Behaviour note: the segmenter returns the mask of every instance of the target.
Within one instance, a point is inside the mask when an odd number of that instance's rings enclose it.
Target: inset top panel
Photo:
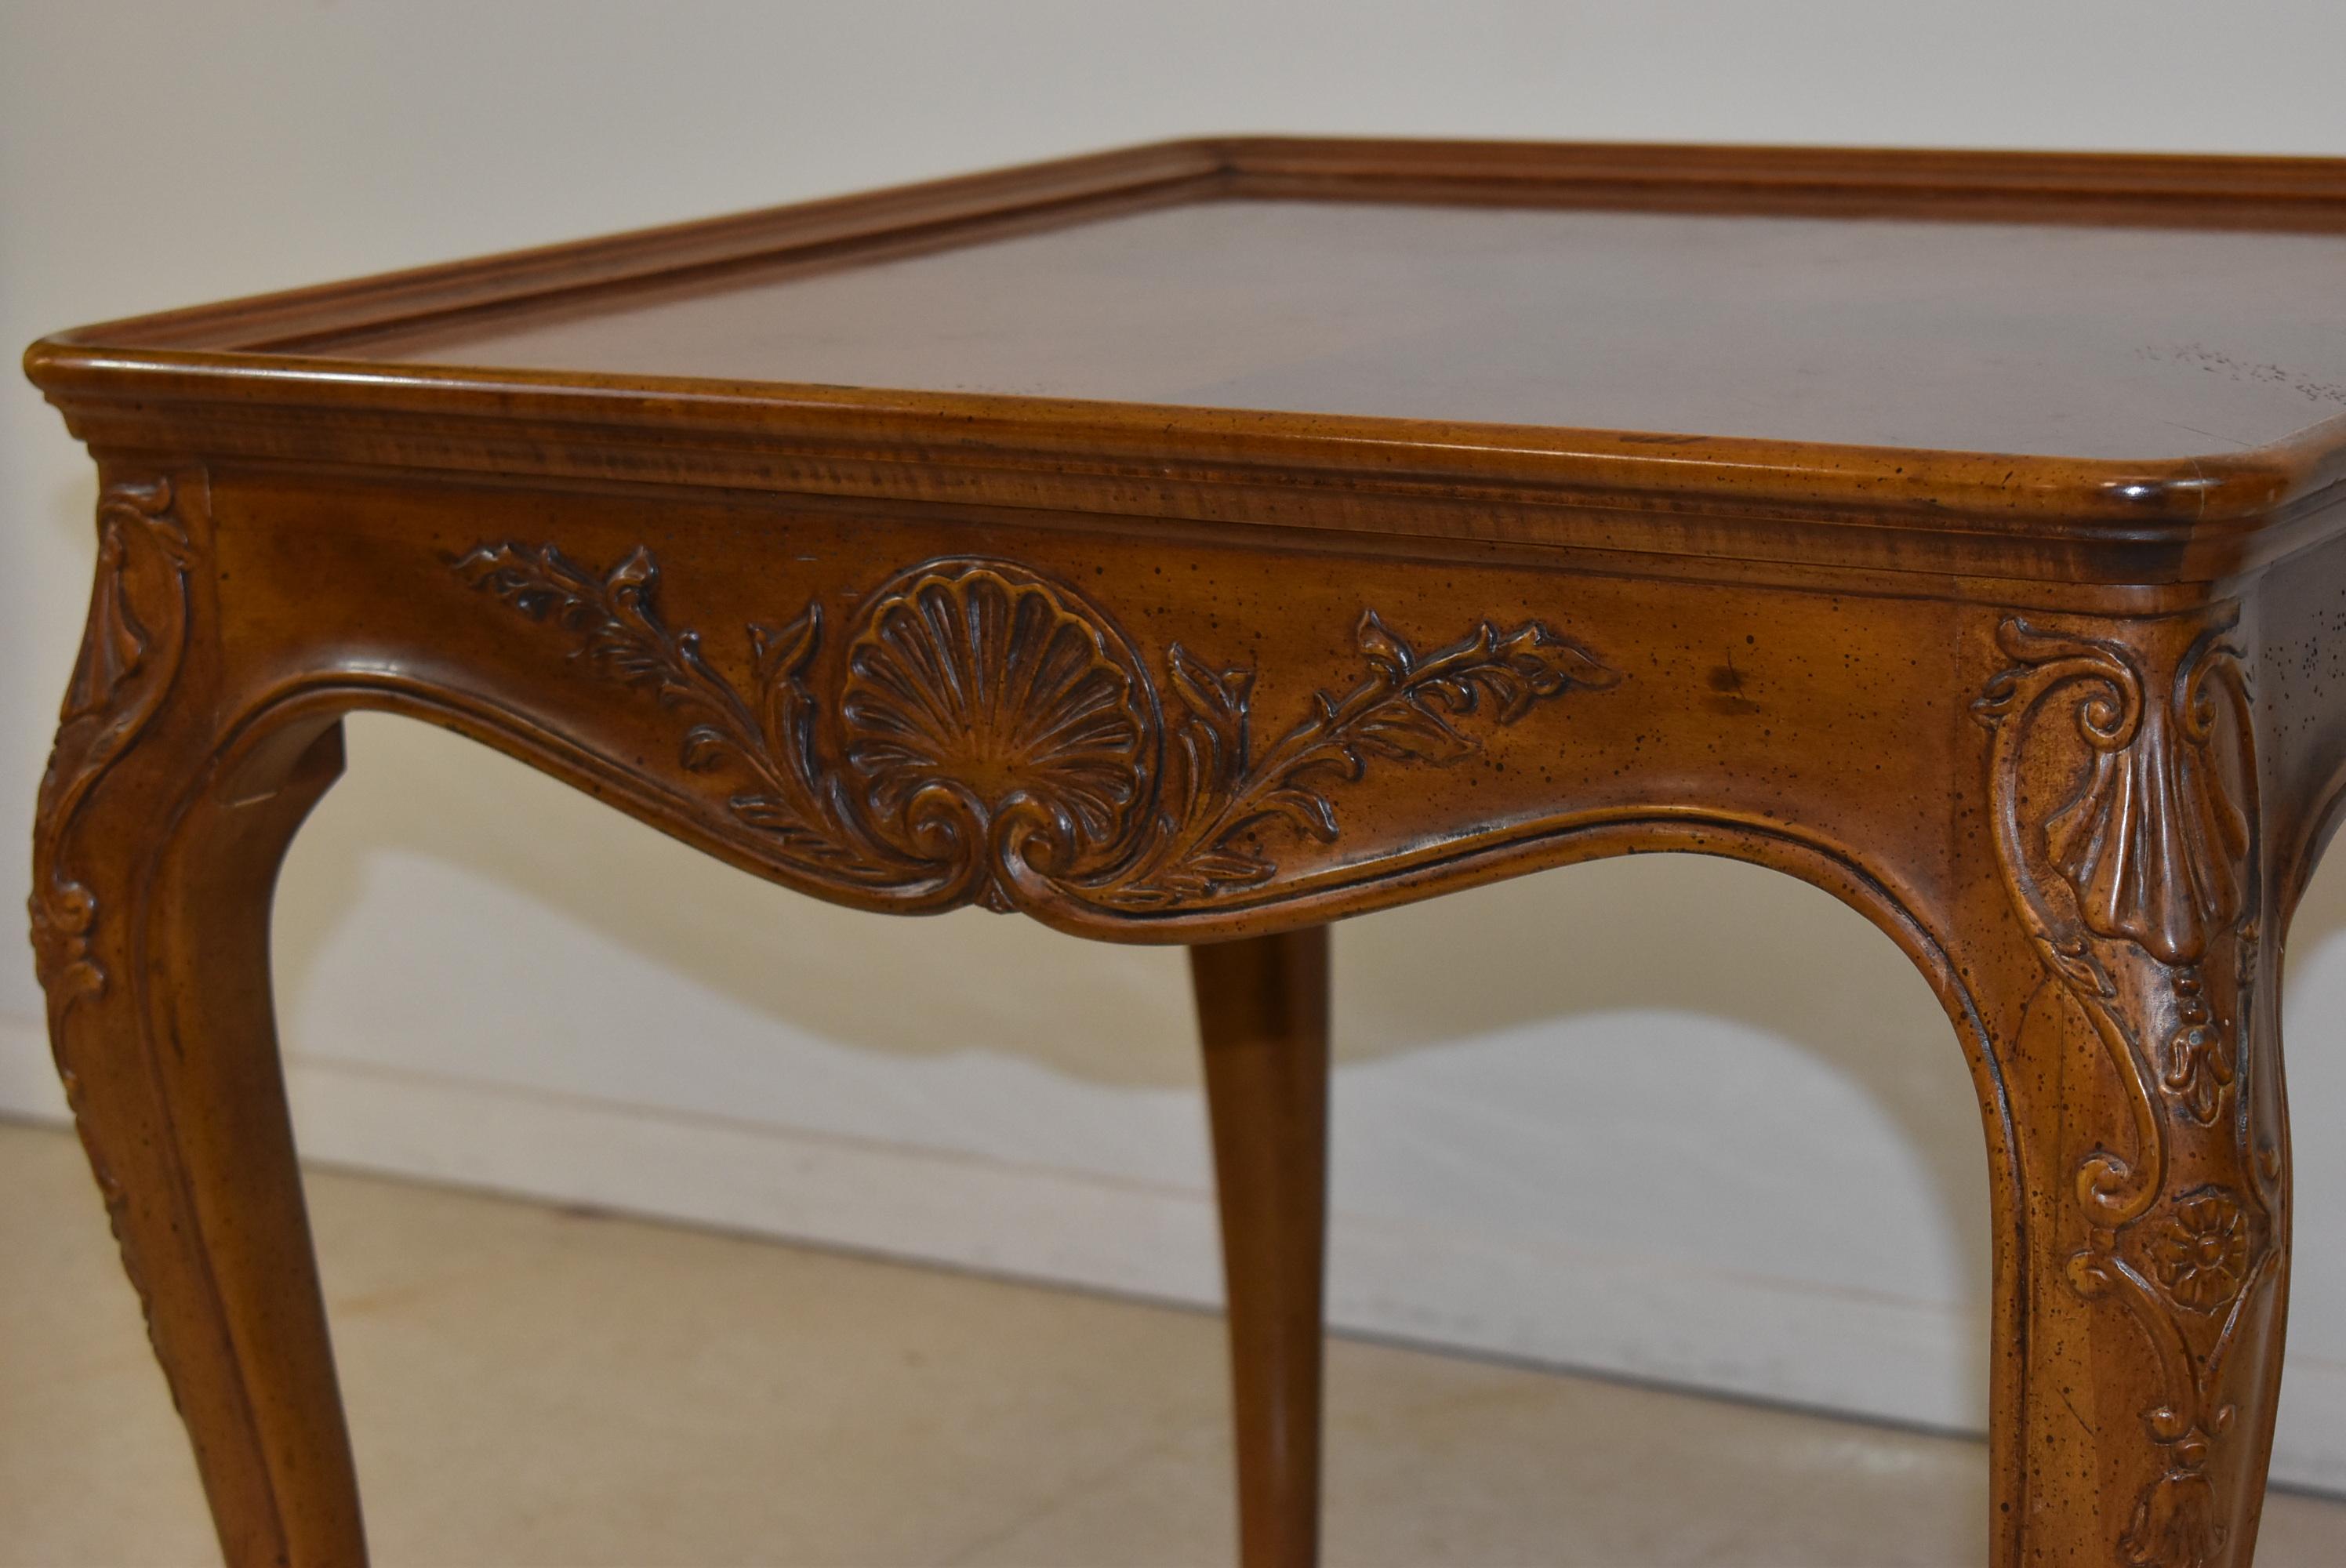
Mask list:
[[[374,361],[1170,404],[1228,410],[1693,434],[2102,459],[2155,459],[2262,446],[2346,412],[2346,234],[1220,198],[1124,211],[909,255],[736,270],[703,281],[628,289],[564,305],[522,302],[451,322],[305,345],[305,351]]]

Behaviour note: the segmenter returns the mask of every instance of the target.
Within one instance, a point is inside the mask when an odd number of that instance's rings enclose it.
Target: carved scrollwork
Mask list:
[[[84,1084],[66,1048],[65,1018],[80,1002],[105,993],[109,977],[92,949],[102,911],[94,891],[71,869],[75,828],[97,784],[136,744],[166,699],[178,676],[189,634],[188,579],[194,550],[183,509],[190,497],[168,476],[113,481],[101,493],[97,512],[98,553],[84,638],[62,705],[59,727],[38,791],[29,910],[36,972],[46,995],[63,1091],[88,1156],[126,1271],[140,1303],[151,1343],[156,1333],[151,1297],[127,1225],[128,1196],[105,1152],[91,1137],[84,1106]]]
[[[60,726],[39,788],[30,913],[37,973],[55,1013],[103,990],[107,977],[90,949],[99,912],[95,896],[66,865],[70,834],[89,793],[110,767],[134,744],[169,691],[182,657],[188,629],[188,579],[192,547],[172,481],[158,477],[111,483],[100,496],[98,557],[84,639],[61,710]]]
[[[2012,662],[1988,683],[1974,711],[1994,732],[1988,756],[1998,854],[2011,900],[2056,987],[2089,1022],[2125,1095],[2134,1130],[2129,1149],[2089,1148],[2079,1160],[2076,1190],[2087,1239],[2069,1261],[2068,1280],[2080,1298],[2122,1305],[2152,1349],[2159,1398],[2142,1417],[2159,1460],[2115,1547],[2129,1568],[2199,1568],[2223,1547],[2224,1518],[2208,1461],[2236,1419],[2222,1393],[2226,1359],[2278,1266],[2279,1189],[2265,1152],[2274,1146],[2239,1100],[2257,967],[2256,765],[2253,713],[2233,609],[2205,622],[2142,622],[2116,636],[2044,628],[2014,616],[2000,626],[1997,645]]]
[[[923,563],[880,587],[858,608],[842,657],[821,669],[822,616],[817,604],[786,624],[750,626],[748,695],[709,666],[696,632],[670,630],[658,609],[658,565],[642,547],[605,573],[586,569],[554,546],[483,545],[450,563],[467,582],[577,640],[572,657],[692,718],[678,745],[687,770],[735,778],[724,809],[771,860],[803,878],[907,908],[939,908],[974,901],[999,910],[1074,903],[1097,911],[1140,912],[1205,902],[1269,882],[1279,871],[1260,835],[1274,821],[1330,842],[1339,831],[1329,785],[1359,778],[1373,760],[1449,765],[1479,749],[1456,721],[1490,707],[1501,725],[1571,689],[1608,687],[1621,678],[1582,646],[1534,621],[1504,632],[1486,621],[1454,644],[1423,656],[1368,611],[1355,631],[1366,674],[1342,696],[1313,692],[1307,715],[1264,745],[1253,734],[1251,669],[1217,667],[1176,643],[1166,650],[1166,692],[1113,619],[1076,589],[1006,561],[958,557]]]

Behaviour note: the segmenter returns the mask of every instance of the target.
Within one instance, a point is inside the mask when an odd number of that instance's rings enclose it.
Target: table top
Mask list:
[[[361,360],[1014,395],[1511,425],[1688,433],[1821,443],[2147,460],[2262,446],[2346,412],[2346,235],[1498,208],[1208,196],[1148,210],[1070,218],[1065,226],[882,260],[754,270],[609,295],[567,310],[525,300],[459,320],[314,346]]]
[[[1146,148],[88,329],[36,344],[27,366],[61,403],[160,399],[187,415],[275,403],[494,417],[572,417],[587,398],[601,426],[726,423],[799,446],[831,438],[991,444],[1003,455],[1294,463],[1388,480],[1489,481],[1775,505],[1916,505],[1960,514],[2188,524],[2303,509],[2346,465],[2346,161],[1300,141],[1259,138]]]

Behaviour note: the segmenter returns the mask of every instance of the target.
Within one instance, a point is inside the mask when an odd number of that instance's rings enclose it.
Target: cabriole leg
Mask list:
[[[1974,709],[1987,729],[1997,904],[1967,935],[1959,959],[1987,1018],[2013,1122],[2006,1171],[2015,1219],[2000,1251],[1999,1529],[2004,1561],[2138,1568],[2218,1568],[2252,1560],[2277,1398],[2288,1276],[2290,1200],[2270,897],[2247,647],[2235,610],[2123,623],[2006,620],[1997,639],[2005,662]]]
[[[340,730],[329,724],[275,738],[230,769],[216,768],[209,653],[190,633],[191,571],[202,520],[200,478],[111,484],[101,506],[101,553],[89,629],[40,800],[31,911],[56,1057],[157,1352],[189,1434],[226,1559],[235,1567],[345,1568],[364,1561],[359,1507],[278,1059],[268,971],[269,906],[282,851],[301,820],[341,769]]]

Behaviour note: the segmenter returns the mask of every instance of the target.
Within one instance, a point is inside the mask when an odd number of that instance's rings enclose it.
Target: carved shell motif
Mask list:
[[[876,595],[850,648],[839,708],[847,763],[868,785],[876,822],[904,849],[917,849],[919,802],[933,790],[961,797],[971,812],[991,819],[1019,799],[1036,801],[1063,820],[1076,864],[1090,865],[1125,836],[1153,767],[1150,742],[1158,728],[1137,657],[1088,606],[1077,612],[1072,595],[1008,566],[964,563],[920,572]]]
[[[2205,952],[2211,934],[2233,926],[2243,910],[2242,862],[2249,847],[2247,820],[2217,781],[2206,748],[2209,721],[2195,668],[2176,711],[2157,699],[2135,703],[2130,723],[2107,735],[2084,726],[2096,752],[2087,783],[2075,801],[2047,820],[2045,833],[2052,863],[2075,891],[2086,922],[2098,934],[2132,940],[2168,965],[2194,962]]]
[[[2239,650],[2222,640],[2230,622],[2214,627],[2178,661],[2170,694],[2146,675],[2138,654],[2116,640],[2043,629],[2015,616],[1999,628],[1999,645],[2015,662],[1994,679],[1974,708],[2009,742],[1992,767],[2007,798],[2016,789],[2017,744],[2038,710],[2068,693],[2074,699],[2075,732],[2091,752],[2091,766],[2075,797],[2044,820],[2042,844],[2086,929],[2098,936],[2134,942],[2166,965],[2192,964],[2205,953],[2211,936],[2238,923],[2244,908],[2244,864],[2250,841],[2246,816],[2229,796],[2212,743],[2216,721],[2213,685],[2240,699]],[[2016,871],[2026,872],[2027,850],[2014,844],[2006,850]],[[2032,890],[2023,888],[2025,902],[2041,903]]]
[[[579,639],[571,657],[696,718],[680,739],[685,768],[740,779],[725,808],[771,863],[850,901],[905,910],[964,904],[1128,913],[1195,906],[1268,883],[1278,872],[1264,839],[1275,823],[1327,842],[1339,831],[1330,786],[1359,778],[1372,760],[1449,766],[1480,749],[1455,721],[1488,707],[1502,726],[1574,688],[1606,688],[1621,678],[1585,648],[1535,621],[1504,631],[1485,621],[1452,645],[1422,656],[1370,612],[1354,632],[1366,673],[1348,692],[1312,692],[1303,718],[1264,743],[1252,732],[1253,671],[1204,661],[1176,642],[1165,649],[1170,714],[1150,671],[1109,616],[1071,587],[1005,560],[957,557],[924,563],[884,585],[860,606],[828,701],[815,694],[823,623],[818,605],[786,625],[750,626],[751,688],[746,695],[702,657],[698,633],[670,631],[658,610],[658,565],[642,548],[599,575],[550,545],[485,545],[450,563],[473,585]]]

